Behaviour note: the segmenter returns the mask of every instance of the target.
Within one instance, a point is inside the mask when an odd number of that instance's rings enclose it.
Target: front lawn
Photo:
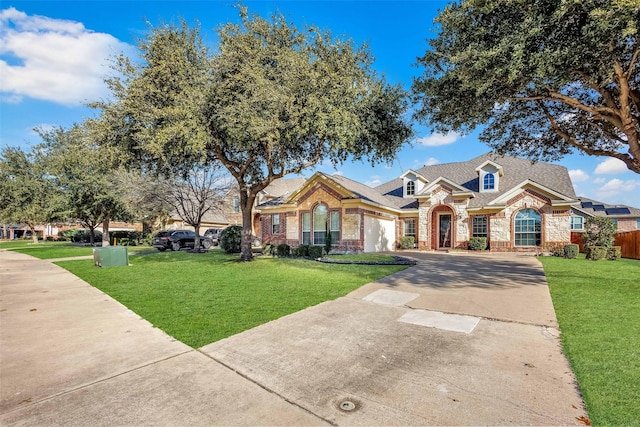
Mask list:
[[[44,242],[44,243],[16,246],[7,248],[10,250],[33,256],[40,259],[47,259],[64,258],[82,256],[91,256],[93,253],[93,248],[90,246],[81,246],[66,242]],[[127,246],[129,254],[146,251],[155,251],[155,249],[149,246]]]
[[[577,377],[591,421],[595,425],[609,425],[613,426],[636,425],[640,422],[640,261],[627,259],[612,261],[587,261],[582,254],[579,259],[574,260],[552,257],[541,257],[562,334],[563,348]]]
[[[58,262],[58,264],[112,297],[173,337],[193,347],[197,348],[311,306],[343,296],[365,284],[406,268],[405,266],[382,266],[325,264],[303,259],[258,257],[251,263],[237,263],[238,256],[231,256],[217,250],[201,254],[171,252],[143,255],[129,259],[130,267],[97,268],[88,260]]]

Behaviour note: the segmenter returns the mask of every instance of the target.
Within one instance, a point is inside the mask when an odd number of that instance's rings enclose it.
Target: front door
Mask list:
[[[439,241],[438,248],[451,248],[451,236],[452,216],[449,214],[441,214],[438,218],[439,231],[438,234],[439,238],[438,243]]]

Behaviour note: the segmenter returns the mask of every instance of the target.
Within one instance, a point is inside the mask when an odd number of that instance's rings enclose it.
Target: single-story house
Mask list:
[[[625,205],[612,205],[590,199],[583,197],[578,198],[579,203],[572,207],[571,218],[571,232],[583,232],[585,221],[591,217],[604,217],[612,219],[617,227],[617,231],[631,231],[640,229],[640,209]]]
[[[374,188],[341,176],[316,173],[301,186],[288,194],[262,203],[256,209],[260,215],[262,243],[284,243],[294,246],[305,244],[324,246],[329,235],[334,250],[360,252],[392,251],[398,247],[401,236],[413,236],[417,248],[424,250],[445,250],[455,248],[467,248],[470,237],[486,237],[491,251],[540,251],[545,245],[570,244],[572,206],[578,202],[567,169],[562,166],[488,153],[467,161],[427,166],[417,170],[408,170],[397,178]]]

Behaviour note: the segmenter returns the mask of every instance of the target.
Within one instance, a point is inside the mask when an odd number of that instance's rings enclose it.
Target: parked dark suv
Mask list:
[[[169,249],[173,251],[178,251],[183,248],[193,248],[195,240],[195,232],[188,230],[168,230],[159,232],[152,238],[152,246],[161,251]],[[201,236],[201,246],[205,249],[209,249],[212,245],[212,240],[206,236]]]

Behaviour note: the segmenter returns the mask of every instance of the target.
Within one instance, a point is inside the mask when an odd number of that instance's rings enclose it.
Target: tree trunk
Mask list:
[[[28,224],[29,229],[31,232],[32,236],[32,240],[34,244],[38,244],[39,243],[36,231],[34,226],[30,224]]]
[[[102,243],[102,247],[106,247],[110,246],[109,227],[110,218],[107,216],[103,222]]]
[[[252,191],[247,192],[246,190],[240,189],[240,199],[242,214],[242,225],[243,227],[241,239],[241,261],[253,261],[252,245],[253,229],[252,220],[253,206],[257,195]]]
[[[194,225],[195,236],[193,252],[202,252],[201,245],[200,229],[201,227],[199,222],[198,224]]]

